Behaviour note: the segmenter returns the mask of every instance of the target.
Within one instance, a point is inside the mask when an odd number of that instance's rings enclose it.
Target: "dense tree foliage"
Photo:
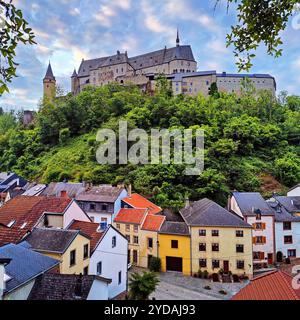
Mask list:
[[[27,44],[35,44],[34,39],[34,34],[31,28],[29,27],[27,22],[24,18],[21,10],[17,9],[11,0],[6,0],[4,1],[0,0],[0,96],[6,91],[8,91],[8,87],[7,85],[16,75],[16,69],[17,63],[15,59],[16,50],[20,43]]]
[[[282,31],[286,29],[288,21],[296,8],[295,6],[300,4],[299,0],[243,0],[227,0],[228,7],[233,4],[237,4],[237,12],[238,24],[232,27],[231,33],[227,37],[228,46],[233,44],[234,48],[234,54],[238,59],[237,63],[240,70],[249,70],[252,66],[251,60],[255,57],[255,52],[260,44],[264,44],[268,54],[277,57],[282,54],[282,41],[281,37]],[[216,0],[216,4],[222,1],[220,0]]]
[[[300,150],[300,96],[284,96],[279,102],[263,91],[256,99],[245,91],[241,97],[222,93],[205,98],[201,95],[194,97],[170,95],[169,88],[162,84],[158,93],[152,96],[141,93],[137,87],[125,87],[113,84],[101,88],[88,87],[76,97],[70,95],[58,98],[53,102],[45,101],[41,104],[35,124],[27,129],[17,123],[13,115],[3,113],[0,117],[0,170],[13,170],[30,179],[37,179],[43,182],[58,181],[65,179],[72,181],[90,181],[96,183],[110,183],[115,184],[119,182],[132,183],[135,190],[151,198],[163,207],[180,208],[188,196],[193,201],[207,196],[225,205],[229,191],[236,189],[242,191],[260,191],[262,174],[267,174],[279,180],[287,188],[299,182],[300,176],[299,154]],[[119,120],[127,120],[129,128],[142,128],[150,132],[151,128],[205,129],[205,171],[199,176],[186,176],[184,173],[185,165],[101,165],[96,162],[96,153],[98,146],[96,139],[97,130],[101,128],[110,128],[118,131]]]

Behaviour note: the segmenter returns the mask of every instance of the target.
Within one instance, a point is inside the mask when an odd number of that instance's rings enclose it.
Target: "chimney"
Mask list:
[[[62,190],[60,194],[60,197],[63,198],[68,198],[68,195],[66,190]]]
[[[128,193],[128,197],[131,197],[132,195],[132,186],[133,185],[129,184],[127,190]]]
[[[3,298],[4,292],[6,287],[5,282],[5,266],[10,263],[11,259],[0,259],[0,300],[4,299]]]
[[[187,196],[185,199],[185,208],[188,208],[190,205],[189,197]]]

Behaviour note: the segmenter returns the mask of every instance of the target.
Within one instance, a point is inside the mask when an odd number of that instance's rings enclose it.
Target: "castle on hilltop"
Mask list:
[[[163,74],[171,83],[174,94],[184,94],[193,96],[201,93],[207,97],[214,82],[217,86],[219,92],[224,92],[240,94],[242,89],[242,83],[245,78],[249,79],[252,83],[256,91],[265,90],[270,91],[275,97],[276,89],[276,83],[275,78],[267,74],[236,74],[218,73],[215,71],[197,71],[197,62],[194,57],[192,49],[190,45],[181,45],[178,31],[177,30],[176,46],[171,48],[167,48],[133,57],[128,57],[127,50],[122,54],[119,50],[115,55],[88,60],[83,59],[77,73],[76,68],[71,77],[71,91],[73,95],[77,95],[87,86],[101,86],[116,82],[122,85],[130,84],[134,84],[140,87],[143,92],[153,93],[155,90],[155,81],[157,77]],[[44,81],[44,94],[49,96],[55,87],[56,83],[50,63]]]

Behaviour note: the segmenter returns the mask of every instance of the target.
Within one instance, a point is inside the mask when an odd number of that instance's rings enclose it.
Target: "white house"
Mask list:
[[[247,193],[233,192],[232,196],[229,203],[229,209],[240,216],[244,218],[246,222],[253,226],[253,257],[254,269],[258,269],[266,267],[269,265],[274,263],[275,257],[275,218],[274,211],[262,197],[259,193]]]
[[[275,220],[276,258],[278,262],[282,262],[284,258],[300,258],[300,197],[292,197],[274,196],[267,202],[274,211],[275,216]]]
[[[76,198],[81,207],[89,216],[93,222],[98,223],[103,225],[103,228],[113,223],[114,218],[121,208],[121,202],[128,194],[125,188],[121,187],[114,187],[110,185],[101,185],[99,186],[93,186],[78,194]]]
[[[287,196],[292,197],[300,197],[300,184],[298,184],[292,188],[288,191]]]
[[[103,277],[112,281],[108,286],[109,299],[112,299],[121,294],[127,291],[128,265],[128,240],[116,229],[110,225],[104,230],[101,229],[101,225],[97,223],[88,223],[80,221],[73,221],[67,229],[79,230],[91,237],[91,250],[89,270],[89,274]]]

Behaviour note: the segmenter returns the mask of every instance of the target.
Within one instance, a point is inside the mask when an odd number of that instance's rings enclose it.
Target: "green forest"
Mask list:
[[[1,110],[0,119],[0,171],[14,171],[28,179],[46,183],[66,180],[74,182],[87,181],[99,184],[131,183],[135,191],[150,197],[159,205],[165,208],[181,208],[187,196],[191,201],[207,197],[224,205],[230,191],[260,191],[265,196],[271,195],[273,191],[284,193],[287,189],[300,181],[300,97],[287,95],[283,92],[276,100],[267,92],[262,92],[255,96],[248,90],[244,90],[242,96],[238,97],[233,94],[219,94],[216,88],[211,89],[209,97],[174,96],[166,83],[162,78],[158,84],[156,94],[152,96],[142,93],[136,86],[123,86],[112,84],[98,88],[88,87],[77,96],[61,96],[52,101],[45,99],[40,104],[34,123],[27,127],[22,126],[21,114],[5,113]],[[98,145],[96,138],[97,131],[101,128],[109,128],[118,131],[119,120],[128,120],[129,129],[140,128],[150,131],[151,128],[168,129],[205,129],[205,170],[200,176],[185,176],[183,165],[99,165],[96,161],[96,152]]]

